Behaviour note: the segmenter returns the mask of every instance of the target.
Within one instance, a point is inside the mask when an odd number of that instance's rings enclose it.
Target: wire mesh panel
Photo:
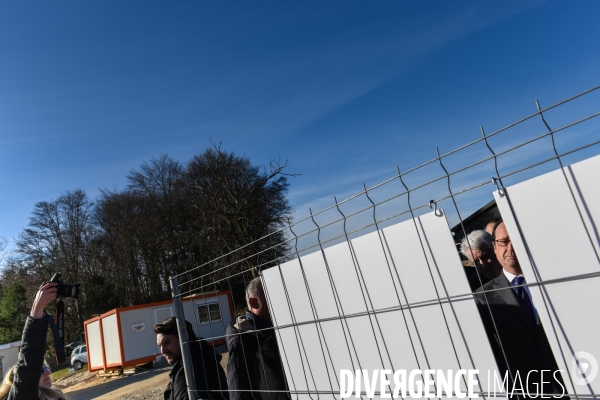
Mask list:
[[[555,362],[553,395],[597,399],[600,381],[596,359],[600,358],[598,300],[600,195],[598,185],[600,130],[596,119],[600,114],[600,87],[596,87],[544,109],[536,100],[537,112],[489,134],[481,127],[481,138],[446,153],[436,150],[436,157],[416,167],[395,172],[390,178],[341,201],[334,198],[330,207],[298,217],[284,226],[271,226],[268,236],[247,239],[245,244],[172,279],[174,302],[211,292],[231,291],[235,318],[199,341],[227,341],[229,354],[227,384],[211,390],[237,400],[323,398],[448,397],[493,397],[497,395],[526,395],[532,384],[513,363],[522,347],[524,366],[530,354],[543,353],[541,357]],[[503,217],[509,238],[488,238],[495,260],[505,268],[488,278],[479,268],[471,242],[464,238],[493,215]],[[501,247],[513,250],[521,266],[524,282],[510,279]],[[178,317],[199,325],[218,312],[206,306],[192,315],[185,315],[181,306]],[[508,325],[515,326],[530,308],[529,332],[507,337]],[[193,374],[195,360],[188,357],[186,369],[188,384],[199,381]],[[260,295],[255,299],[256,277],[260,277]],[[192,386],[200,398],[213,397]],[[463,258],[456,247],[462,240]],[[189,352],[183,335],[183,353]],[[542,339],[548,347],[536,347]],[[214,368],[223,368],[215,358]]]
[[[589,395],[600,392],[600,380],[594,379],[598,372],[598,364],[589,356],[596,357],[600,354],[600,344],[597,339],[600,332],[600,313],[596,308],[600,301],[598,289],[600,282],[599,244],[597,223],[600,219],[600,193],[597,174],[600,169],[600,155],[505,189],[501,195],[496,191],[495,196],[515,246],[515,250],[528,281],[540,318],[545,326],[560,369],[566,372],[565,381],[570,393]],[[582,361],[587,367],[580,366],[577,354],[581,352]]]
[[[302,377],[307,370],[306,379],[295,379],[290,388],[291,392],[340,393],[339,381],[341,370],[444,370],[479,369],[481,386],[477,391],[489,390],[488,373],[497,369],[491,350],[485,342],[480,340],[485,334],[443,213],[439,209],[437,213],[430,213],[328,248],[321,254],[315,253],[264,271],[263,278],[280,340],[280,347],[285,349],[286,376]],[[466,393],[466,383],[461,381],[460,389]],[[303,346],[295,346],[301,336]]]

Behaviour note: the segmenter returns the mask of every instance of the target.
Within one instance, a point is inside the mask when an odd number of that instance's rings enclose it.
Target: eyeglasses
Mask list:
[[[50,367],[43,365],[41,371],[42,369],[42,373],[46,372],[50,372],[51,371]]]
[[[503,247],[507,247],[511,242],[511,240],[509,239],[502,239],[498,240],[495,240],[495,242],[499,245],[497,246]]]

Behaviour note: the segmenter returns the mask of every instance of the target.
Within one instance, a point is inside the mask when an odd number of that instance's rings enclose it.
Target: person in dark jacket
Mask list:
[[[493,279],[477,290],[475,298],[493,352],[501,374],[500,379],[508,378],[507,390],[513,395],[525,398],[560,398],[565,392],[564,382],[541,322],[538,316],[528,287],[504,222],[498,221],[493,229],[494,251],[503,268],[499,276]]]
[[[37,293],[30,314],[26,320],[22,338],[22,342],[17,364],[7,372],[0,390],[0,399],[13,400],[29,400],[33,399],[48,400],[63,400],[67,397],[59,390],[51,388],[52,384],[49,367],[44,363],[44,355],[46,351],[46,344],[48,325],[48,321],[44,316],[44,307],[56,298],[56,283],[49,282],[43,284]]]
[[[248,284],[246,290],[246,298],[248,309],[244,314],[233,319],[227,329],[226,335],[229,358],[227,369],[228,386],[231,400],[290,400],[290,396],[270,315],[260,277],[256,277]]]
[[[227,400],[227,385],[224,370],[220,365],[221,355],[215,353],[214,349],[203,340],[199,341],[190,323],[185,320],[188,339],[190,348],[196,386],[196,392],[199,399]],[[168,363],[174,366],[170,374],[170,381],[164,393],[164,400],[188,400],[188,394],[182,358],[182,352],[177,329],[176,318],[172,317],[163,322],[155,325],[154,330],[157,335],[157,344]]]

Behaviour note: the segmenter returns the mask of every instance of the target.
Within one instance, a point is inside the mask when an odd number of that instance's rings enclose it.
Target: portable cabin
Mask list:
[[[4,378],[4,375],[11,367],[17,363],[19,351],[21,346],[21,341],[16,341],[11,343],[1,344],[0,347],[0,376]]]
[[[172,300],[114,309],[84,322],[84,326],[88,355],[88,371],[92,371],[120,367],[126,367],[154,361],[159,354],[159,350],[156,344],[156,335],[153,329],[154,323],[159,323],[174,315],[173,304]],[[225,342],[224,336],[227,327],[234,315],[232,299],[229,291],[223,291],[191,295],[182,299],[185,318],[191,323],[197,336],[212,340],[208,340],[208,344],[217,345]]]

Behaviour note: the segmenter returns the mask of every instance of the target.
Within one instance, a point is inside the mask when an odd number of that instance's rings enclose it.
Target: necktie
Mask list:
[[[527,316],[535,327],[536,322],[533,305],[529,296],[524,287],[520,286],[526,283],[523,276],[515,277],[511,283],[512,285],[518,287],[512,287],[522,308]]]

